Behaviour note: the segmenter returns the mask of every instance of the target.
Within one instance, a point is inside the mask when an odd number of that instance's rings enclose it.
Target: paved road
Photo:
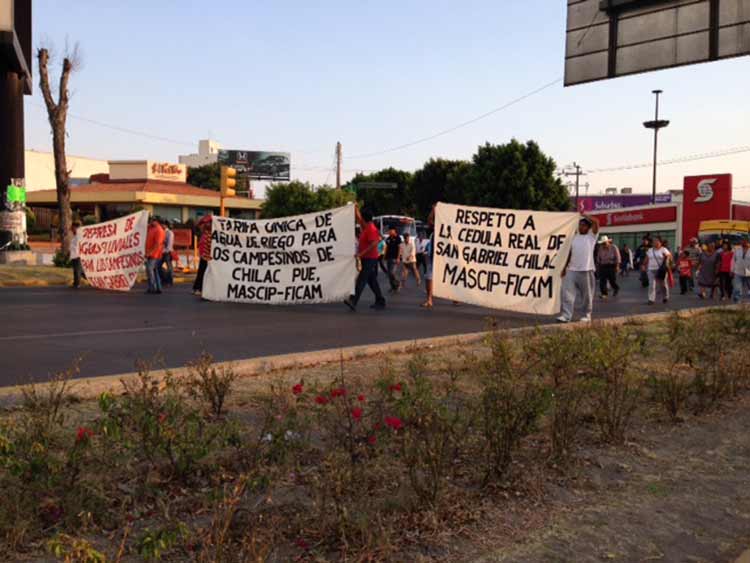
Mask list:
[[[136,287],[130,293],[108,293],[87,288],[76,291],[69,288],[0,288],[0,305],[3,321],[0,331],[0,386],[44,380],[52,373],[69,365],[74,358],[82,356],[81,377],[131,372],[137,359],[161,356],[168,367],[182,366],[205,349],[220,360],[227,360],[480,331],[491,317],[504,327],[554,322],[553,318],[513,314],[437,301],[433,311],[418,308],[423,296],[409,280],[410,287],[391,299],[386,311],[371,311],[367,306],[372,297],[367,289],[358,313],[352,313],[342,304],[282,307],[211,303],[193,297],[187,284],[173,288],[160,296],[144,295],[143,288]],[[595,305],[595,316],[608,317],[650,312],[662,308],[646,306],[645,292],[631,277],[618,297]],[[670,310],[702,304],[695,296],[677,297],[669,305]]]

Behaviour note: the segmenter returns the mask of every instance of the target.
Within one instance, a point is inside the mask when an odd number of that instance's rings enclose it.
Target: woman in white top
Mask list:
[[[643,263],[642,268],[648,274],[649,284],[648,305],[654,305],[658,293],[662,292],[662,302],[666,304],[669,300],[670,295],[669,286],[667,279],[671,266],[672,257],[670,252],[664,247],[662,239],[658,237],[653,241],[653,246],[647,252]]]
[[[409,233],[403,233],[403,241],[400,246],[400,260],[403,265],[402,280],[402,286],[405,286],[409,271],[413,272],[416,280],[417,286],[419,286],[421,282],[419,271],[417,267],[416,248],[415,242],[410,237]]]

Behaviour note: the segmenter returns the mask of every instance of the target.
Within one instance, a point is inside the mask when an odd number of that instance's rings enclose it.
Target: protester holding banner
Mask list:
[[[382,238],[377,227],[372,221],[373,215],[371,211],[365,208],[360,212],[359,208],[355,206],[356,219],[361,227],[361,233],[359,239],[357,257],[361,259],[362,267],[356,279],[355,286],[355,294],[343,301],[354,313],[365,286],[369,285],[375,296],[376,301],[370,308],[379,309],[385,309],[386,303],[378,282],[378,265],[379,261],[378,246]]]
[[[161,276],[159,271],[164,250],[165,233],[157,217],[153,216],[150,221],[147,233],[146,244],[146,268],[148,284],[147,294],[160,294],[162,289]]]
[[[73,221],[71,228],[72,236],[70,241],[69,256],[73,273],[73,288],[78,289],[80,285],[81,278],[83,273],[79,248],[80,238],[78,230],[81,225],[79,221]]]
[[[193,286],[193,294],[199,296],[202,294],[204,278],[208,263],[211,258],[211,236],[212,216],[208,215],[201,218],[197,226],[200,232],[198,246],[200,260],[196,277]]]
[[[570,322],[573,317],[577,295],[580,295],[584,314],[580,320],[584,322],[591,322],[591,316],[593,308],[593,299],[595,288],[595,275],[594,252],[597,242],[597,235],[599,231],[599,220],[584,215],[579,221],[577,234],[573,237],[571,249],[567,264],[562,271],[563,280],[562,295],[562,311],[557,320],[564,323]]]

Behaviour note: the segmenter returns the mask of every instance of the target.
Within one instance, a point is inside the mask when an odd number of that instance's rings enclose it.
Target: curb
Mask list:
[[[411,352],[439,347],[448,347],[479,342],[488,335],[488,331],[400,341],[386,343],[326,349],[317,351],[292,353],[216,363],[216,367],[231,367],[241,377],[255,377],[283,370],[304,368],[336,363],[343,361],[353,361],[376,357],[388,353]],[[110,391],[122,380],[130,380],[138,377],[137,371],[120,374],[79,379],[72,380],[76,396],[82,398],[93,398],[106,391]],[[605,318],[594,322],[594,326],[618,326],[628,324],[644,324],[666,320],[676,311],[665,311],[624,317]],[[554,324],[536,325],[505,329],[498,331],[508,335],[523,335],[529,333],[546,333],[558,330],[572,330],[586,325],[580,321],[566,324]],[[0,387],[0,407],[12,406],[20,402],[23,396],[22,390],[24,386]],[[718,309],[723,310],[741,308],[743,305],[727,305],[719,307],[709,307],[686,309],[677,312],[684,318]],[[156,370],[149,373],[157,380],[162,380],[169,374],[179,377],[186,375],[189,370],[185,367]],[[40,387],[47,386],[41,382]]]
[[[64,287],[70,285],[72,282],[72,276],[70,279],[55,281],[31,280],[18,283],[5,283],[0,281],[0,288],[29,288],[52,287]],[[176,284],[192,283],[196,277],[192,276],[175,276],[172,281]],[[142,279],[138,278],[137,283],[147,282],[146,278]]]

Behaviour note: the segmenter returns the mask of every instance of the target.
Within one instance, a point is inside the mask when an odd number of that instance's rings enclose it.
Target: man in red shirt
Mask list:
[[[343,302],[354,312],[365,286],[369,285],[376,298],[375,303],[370,307],[379,310],[385,308],[386,303],[378,282],[378,267],[379,259],[378,244],[382,238],[376,226],[372,221],[372,212],[365,208],[360,212],[359,207],[355,207],[356,218],[361,227],[361,233],[359,237],[357,257],[360,258],[362,266],[357,278],[355,286],[355,294]]]
[[[149,225],[147,233],[145,252],[146,256],[146,269],[148,280],[148,288],[146,293],[153,294],[158,294],[162,293],[160,272],[158,270],[162,257],[165,238],[165,233],[157,217],[152,216]]]

